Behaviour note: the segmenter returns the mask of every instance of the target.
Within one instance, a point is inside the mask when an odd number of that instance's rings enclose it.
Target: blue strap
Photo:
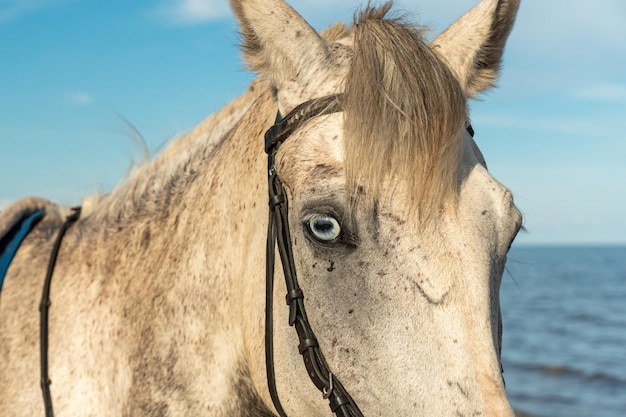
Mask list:
[[[19,229],[12,233],[11,231],[8,233],[13,235],[5,246],[0,248],[0,291],[1,291],[3,282],[9,266],[13,258],[20,246],[22,242],[39,220],[45,216],[46,212],[45,209],[34,213],[22,221],[19,225]]]

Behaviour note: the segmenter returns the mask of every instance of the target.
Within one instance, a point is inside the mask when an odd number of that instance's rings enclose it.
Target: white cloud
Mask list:
[[[227,0],[164,0],[161,5],[152,11],[152,14],[158,18],[172,24],[194,24],[226,18],[231,15]]]
[[[575,214],[570,220],[570,224],[574,224],[579,226],[584,225],[598,226],[604,224],[604,219],[597,215],[581,214]]]
[[[613,133],[610,127],[604,126],[595,120],[561,117],[556,116],[550,117],[550,115],[544,116],[525,115],[521,114],[517,115],[510,115],[480,112],[482,113],[473,114],[472,119],[474,126],[484,126],[496,128],[503,128],[528,131],[528,130],[563,134],[590,135],[598,136],[601,135],[609,135]]]
[[[90,94],[86,92],[82,91],[74,91],[66,94],[66,99],[70,104],[79,105],[81,106],[90,104],[94,101],[94,97]]]
[[[34,12],[38,10],[54,4],[59,3],[64,0],[0,0],[0,23],[11,21],[23,15]]]
[[[587,100],[617,103],[626,103],[626,84],[610,83],[600,83],[573,91],[571,95],[575,98]]]

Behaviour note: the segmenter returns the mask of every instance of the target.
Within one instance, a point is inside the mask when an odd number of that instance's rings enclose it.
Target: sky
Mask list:
[[[172,138],[188,129],[244,91],[254,75],[246,71],[239,55],[237,27],[226,0],[0,0],[0,209],[25,196],[38,195],[66,205],[79,204],[84,195],[111,191],[145,155],[137,131],[154,155]],[[623,0],[523,0],[516,25],[508,43],[498,89],[490,91],[471,103],[471,116],[478,143],[495,178],[511,189],[525,218],[526,232],[517,237],[518,244],[626,244],[626,135],[622,123],[626,117],[626,5]],[[431,39],[475,4],[478,0],[398,0],[395,7],[432,28]],[[291,0],[291,4],[318,30],[338,21],[350,22],[355,11],[366,2],[354,0]]]

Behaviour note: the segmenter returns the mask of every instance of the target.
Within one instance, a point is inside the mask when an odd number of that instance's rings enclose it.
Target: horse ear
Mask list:
[[[468,96],[472,97],[484,90],[494,86],[499,73],[504,46],[512,28],[521,0],[483,0],[453,24],[432,42],[431,46],[436,53],[445,60],[456,75]]]
[[[230,0],[230,4],[239,23],[242,39],[242,49],[245,61],[250,69],[269,77],[279,89],[282,83],[296,80],[300,76],[312,71],[320,69],[320,63],[331,61],[327,44],[313,28],[292,8],[282,0]]]

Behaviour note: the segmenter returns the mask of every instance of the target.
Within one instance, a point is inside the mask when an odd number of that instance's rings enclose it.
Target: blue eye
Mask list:
[[[320,242],[331,242],[337,239],[341,233],[341,228],[338,221],[334,218],[329,216],[317,215],[309,220],[309,229],[312,235]]]

